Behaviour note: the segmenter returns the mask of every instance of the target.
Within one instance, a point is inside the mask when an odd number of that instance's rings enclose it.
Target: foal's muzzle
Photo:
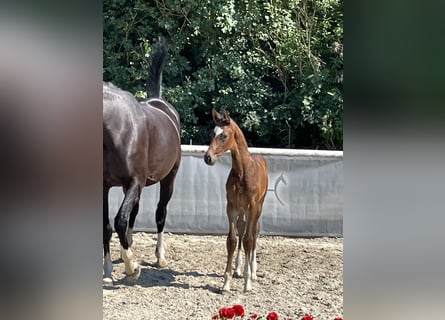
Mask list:
[[[207,153],[204,155],[204,160],[207,165],[213,165],[211,156]]]
[[[206,164],[207,163],[209,166],[212,162],[212,158],[206,153],[204,156],[204,160]]]

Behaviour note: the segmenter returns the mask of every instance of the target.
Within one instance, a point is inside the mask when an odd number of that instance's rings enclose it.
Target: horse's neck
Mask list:
[[[232,162],[232,169],[238,176],[243,177],[246,166],[250,165],[251,156],[248,150],[247,143],[243,134],[240,128],[236,125],[236,132],[235,136],[236,144],[231,150]]]

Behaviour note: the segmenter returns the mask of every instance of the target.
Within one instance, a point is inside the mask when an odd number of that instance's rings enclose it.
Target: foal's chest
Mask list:
[[[227,199],[229,203],[238,208],[248,209],[250,203],[251,195],[251,191],[248,187],[244,181],[239,181],[235,179],[229,177],[229,178],[226,184]]]

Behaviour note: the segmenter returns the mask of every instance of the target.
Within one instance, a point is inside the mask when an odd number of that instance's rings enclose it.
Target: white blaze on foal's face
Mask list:
[[[217,126],[214,128],[215,137],[221,134],[222,132],[223,134],[223,129],[221,127]]]

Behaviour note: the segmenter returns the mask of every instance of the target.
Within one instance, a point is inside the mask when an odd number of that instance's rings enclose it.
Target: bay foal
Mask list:
[[[233,255],[237,245],[235,225],[238,231],[238,249],[235,267],[235,276],[241,276],[241,240],[245,251],[244,278],[244,292],[252,290],[251,279],[256,280],[256,242],[260,228],[259,220],[268,185],[268,174],[267,163],[262,155],[251,155],[248,150],[247,142],[241,130],[234,120],[230,118],[225,110],[222,115],[213,108],[212,115],[215,123],[214,136],[204,157],[205,163],[212,166],[229,149],[231,153],[232,167],[226,183],[227,213],[229,224],[229,232],[226,243],[228,252],[227,263],[225,271],[223,291],[230,291],[230,283],[232,276],[232,265]]]

